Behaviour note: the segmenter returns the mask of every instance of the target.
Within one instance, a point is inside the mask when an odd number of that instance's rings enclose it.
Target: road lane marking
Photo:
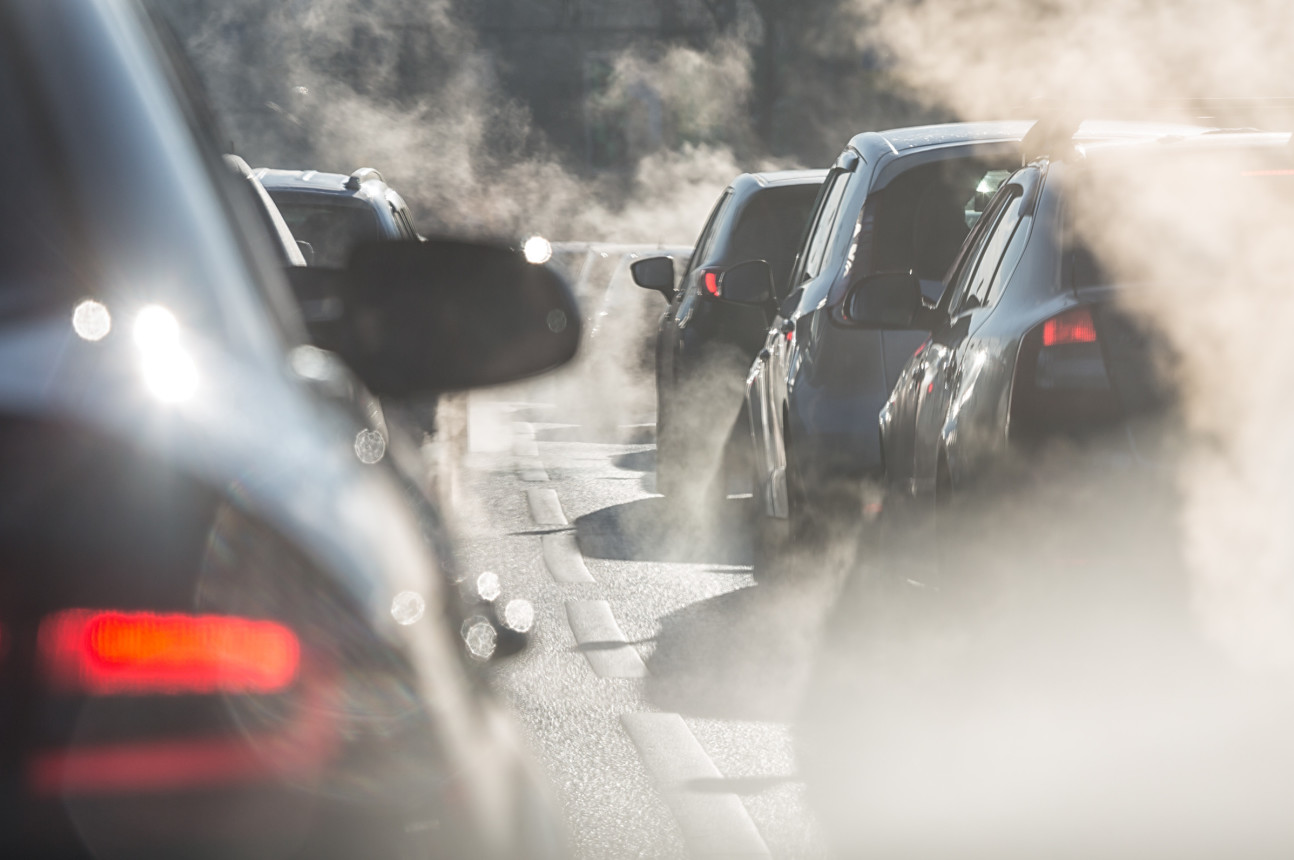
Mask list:
[[[678,714],[670,713],[626,713],[621,715],[622,724],[638,750],[640,759],[678,822],[692,857],[769,858],[771,854],[743,803],[734,793],[698,792],[689,786],[723,779],[722,775]]]
[[[532,518],[537,525],[544,526],[557,526],[569,524],[554,490],[546,488],[537,488],[526,490],[528,505]]]
[[[585,657],[596,674],[604,678],[641,678],[647,676],[647,668],[637,650],[627,642],[626,638],[615,619],[607,602],[599,600],[567,600],[566,605],[568,621],[576,640],[581,646]]]
[[[534,482],[547,482],[550,478],[541,460],[534,457],[524,457],[517,460],[517,467],[519,476],[523,481]]]
[[[596,582],[588,570],[573,533],[568,531],[541,535],[543,561],[555,581],[565,583],[591,583]]]
[[[517,438],[513,440],[513,452],[515,456],[532,458],[538,456],[538,445],[533,439]]]

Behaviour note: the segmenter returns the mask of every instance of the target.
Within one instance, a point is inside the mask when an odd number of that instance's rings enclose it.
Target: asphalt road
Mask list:
[[[473,397],[469,410],[469,450],[463,458],[452,505],[460,532],[461,556],[469,577],[489,571],[500,576],[505,597],[527,597],[536,607],[536,625],[527,651],[492,668],[494,684],[514,709],[564,806],[575,854],[585,858],[656,857],[822,857],[822,840],[809,811],[791,730],[807,681],[828,590],[809,581],[757,585],[751,572],[749,501],[734,499],[686,512],[654,492],[654,429],[649,412],[625,413],[591,427],[557,404],[552,387],[541,383],[519,391]]]

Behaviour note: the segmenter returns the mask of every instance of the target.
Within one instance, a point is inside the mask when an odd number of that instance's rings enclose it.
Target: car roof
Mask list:
[[[1081,143],[1075,147],[1080,157],[1087,159],[1128,154],[1134,156],[1155,147],[1156,153],[1170,154],[1232,150],[1259,149],[1270,149],[1294,143],[1294,139],[1289,132],[1267,132],[1245,129],[1241,130],[1212,130],[1206,133],[1187,136],[1175,136],[1169,135],[1159,139],[1139,139],[1103,140]]]
[[[762,172],[747,174],[763,187],[776,187],[792,185],[819,185],[825,178],[828,171],[824,169],[789,169],[783,170]]]
[[[932,148],[958,144],[1021,141],[1034,124],[1034,120],[1002,120],[948,123],[891,129],[878,132],[865,132],[855,136],[849,145],[866,156],[870,151],[889,150],[895,155],[904,155]],[[1191,124],[1092,119],[1083,121],[1074,137],[1079,140],[1144,140],[1168,137],[1184,137],[1200,135],[1213,130],[1207,126]]]
[[[370,201],[386,201],[389,186],[373,171],[358,184],[359,188],[347,187],[354,175],[348,175],[310,170],[298,170],[262,167],[252,170],[253,175],[269,192],[284,191],[334,195],[341,197],[355,197]]]

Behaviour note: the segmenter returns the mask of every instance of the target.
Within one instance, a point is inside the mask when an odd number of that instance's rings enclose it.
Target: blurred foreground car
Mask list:
[[[672,258],[648,257],[632,264],[633,276],[639,286],[662,293],[670,304],[659,324],[656,341],[657,445],[657,491],[668,495],[678,492],[685,483],[713,489],[721,496],[727,492],[728,473],[748,476],[749,429],[744,416],[743,379],[764,338],[778,303],[786,298],[785,284],[810,211],[826,171],[810,170],[741,175],[724,191],[709,217],[676,291]],[[725,300],[722,285],[727,266],[756,259],[765,261],[772,273],[773,293],[762,306]]]
[[[387,183],[375,168],[360,168],[348,176],[311,170],[294,170],[259,168],[253,171],[254,178],[261,183],[275,203],[296,239],[309,244],[313,253],[312,265],[339,267],[347,262],[351,249],[360,243],[379,239],[412,240],[419,238],[406,203]]]
[[[222,164],[184,64],[166,30],[137,4],[107,0],[16,0],[0,5],[0,133],[6,154],[23,164],[0,203],[0,561],[0,855],[16,857],[512,857],[561,855],[559,828],[513,729],[471,670],[501,642],[499,626],[484,617],[461,618],[442,572],[450,553],[410,505],[382,438],[353,411],[350,368],[377,396],[396,396],[516,379],[564,363],[576,349],[579,327],[569,293],[558,277],[503,248],[447,242],[362,245],[345,271],[292,267],[291,274],[339,297],[345,310],[326,335],[340,356],[311,344],[261,221],[239,179]]]

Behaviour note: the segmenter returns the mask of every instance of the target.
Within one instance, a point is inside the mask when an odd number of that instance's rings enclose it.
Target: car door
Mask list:
[[[762,478],[769,494],[769,511],[773,516],[787,517],[788,509],[784,479],[786,467],[784,432],[782,417],[787,396],[787,382],[794,351],[795,325],[804,296],[804,286],[820,274],[824,264],[852,172],[839,166],[829,174],[824,183],[817,208],[806,234],[806,238],[791,275],[791,291],[772,323],[752,373],[759,388],[760,412],[758,422],[752,410],[752,426],[757,426],[756,461],[762,463]]]
[[[674,384],[677,378],[675,362],[681,335],[680,326],[685,323],[692,308],[699,299],[700,271],[712,250],[720,225],[731,203],[733,190],[729,188],[723,192],[710,214],[672,298],[658,325],[657,346],[658,426],[663,428],[668,422],[669,399],[674,393]]]
[[[952,464],[954,459],[964,468],[968,461],[985,457],[995,444],[992,431],[981,418],[986,414],[985,399],[992,400],[992,392],[979,389],[981,379],[991,378],[996,357],[990,341],[980,336],[982,326],[996,306],[1004,281],[1017,261],[1028,231],[1024,214],[1025,185],[1014,179],[1002,187],[984,219],[985,229],[977,236],[971,257],[952,285],[948,296],[947,323],[933,335],[922,356],[923,371],[915,386],[913,490],[920,494],[936,492],[941,481],[953,481]]]
[[[916,474],[917,424],[921,406],[929,406],[927,398],[934,393],[933,378],[940,361],[946,358],[945,343],[950,337],[949,326],[940,326],[923,340],[902,368],[880,417],[887,482],[891,488],[907,494],[915,494],[919,491],[915,483]],[[952,267],[938,307],[946,311],[953,296],[962,292],[975,269],[991,224],[995,223],[1001,212],[998,199],[993,199],[969,235]]]

